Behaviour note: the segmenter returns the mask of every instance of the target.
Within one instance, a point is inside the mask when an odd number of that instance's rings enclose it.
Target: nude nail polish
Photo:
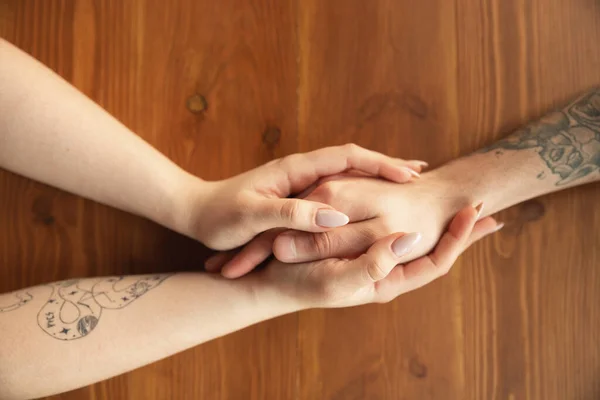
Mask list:
[[[396,256],[400,257],[407,254],[412,251],[417,243],[422,239],[422,235],[419,233],[409,233],[397,239],[393,242],[391,247],[393,252]]]
[[[346,225],[349,221],[349,217],[342,213],[335,210],[326,209],[322,209],[317,212],[315,221],[317,225],[323,227],[327,228],[331,228],[338,227]]]
[[[402,168],[404,169],[412,176],[415,178],[420,178],[420,174],[417,172],[409,168]]]
[[[477,212],[477,219],[479,219],[482,213],[483,208],[485,203],[481,202],[474,207]]]
[[[503,228],[504,228],[505,224],[504,222],[500,222],[500,224],[499,222],[495,228],[492,233],[498,232],[499,231]]]
[[[411,163],[416,164],[423,168],[428,168],[429,166],[429,164],[427,162],[419,160],[412,160],[408,162]]]

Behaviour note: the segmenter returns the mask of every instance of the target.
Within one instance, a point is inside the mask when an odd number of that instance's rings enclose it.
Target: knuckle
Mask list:
[[[450,264],[443,264],[439,269],[439,276],[441,277],[446,275],[450,272],[452,265]]]
[[[437,274],[436,274],[438,278],[446,275],[450,272],[452,265],[452,263],[445,262],[441,263],[436,263],[434,262]]]
[[[348,153],[352,155],[360,152],[365,149],[363,149],[363,148],[354,143],[348,143],[342,146],[342,148]]]
[[[382,234],[376,229],[374,229],[368,226],[366,226],[358,232],[359,237],[360,235],[361,242],[370,244],[371,245],[375,242],[381,237],[387,235],[387,231]]]
[[[302,154],[296,153],[297,154],[292,154],[287,156],[280,159],[279,166],[285,169],[293,170],[298,164],[301,161],[304,156]]]
[[[285,201],[279,211],[280,213],[280,217],[284,220],[288,220],[293,221],[297,220],[300,216],[301,208],[300,210],[300,205],[299,201]]]
[[[314,252],[319,255],[323,256],[327,256],[331,254],[333,247],[333,239],[331,236],[330,232],[322,232],[324,233],[315,234],[311,235],[311,245]]]
[[[366,265],[366,270],[370,278],[374,281],[378,281],[382,279],[387,275],[386,270],[380,259],[379,260],[375,258],[368,261]]]
[[[340,188],[340,183],[336,181],[329,181],[320,185],[315,191],[315,195],[318,195],[319,199],[323,202],[329,204],[335,199]]]

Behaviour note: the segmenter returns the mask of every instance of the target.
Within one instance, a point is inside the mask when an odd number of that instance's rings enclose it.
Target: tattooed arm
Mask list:
[[[426,284],[448,269],[470,242],[493,232],[497,221],[488,217],[477,222],[481,204],[476,208],[467,206],[457,214],[432,254],[407,263],[410,253],[419,239],[418,233],[389,235],[376,243],[364,254],[354,259],[331,259],[285,266],[275,260],[258,273],[236,280],[226,280],[218,276],[199,273],[193,274],[155,275],[71,280],[28,289],[0,296],[0,399],[40,397],[80,387],[127,371],[252,324],[298,310],[316,307],[344,307],[391,300],[397,296]]]
[[[297,309],[297,303],[288,302],[283,298],[274,299],[266,286],[261,287],[260,295],[256,294],[254,281],[225,281],[206,274],[177,274],[102,278],[65,281],[0,295],[0,399],[40,397],[80,387],[133,369],[241,328]]]
[[[490,214],[531,198],[559,190],[599,180],[600,176],[600,89],[596,88],[586,93],[561,110],[551,113],[539,120],[526,126],[509,136],[474,154],[455,161],[432,172],[432,179],[450,180],[458,190],[473,197],[485,199],[486,213]]]
[[[328,181],[318,186],[305,198],[326,203],[349,216],[351,221],[361,221],[325,233],[285,232],[274,239],[273,245],[256,240],[231,260],[219,261],[214,269],[223,268],[223,275],[232,278],[244,275],[272,251],[283,262],[303,262],[331,257],[346,257],[362,252],[376,240],[394,231],[417,231],[423,233],[423,239],[412,254],[416,256],[428,253],[436,243],[451,216],[464,206],[480,199],[485,203],[483,214],[489,215],[523,201],[565,188],[600,180],[600,88],[586,93],[561,110],[552,113],[479,152],[456,160],[435,170],[423,174],[421,179],[409,185],[399,185],[379,180],[351,177]]]

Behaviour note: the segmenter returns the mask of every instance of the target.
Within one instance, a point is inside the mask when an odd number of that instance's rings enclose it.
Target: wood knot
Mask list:
[[[55,219],[52,213],[52,197],[42,195],[35,198],[31,210],[34,216],[34,222],[43,224],[47,226],[54,225]]]
[[[208,109],[208,104],[206,98],[199,94],[195,94],[187,99],[186,105],[189,111],[195,114],[198,114]]]
[[[281,134],[281,132],[279,128],[275,127],[268,127],[263,133],[262,137],[263,143],[264,143],[269,146],[274,146],[278,144],[280,140]]]
[[[409,372],[415,377],[419,379],[423,379],[427,377],[428,371],[427,367],[425,364],[421,363],[417,357],[414,357],[410,359],[409,364]]]

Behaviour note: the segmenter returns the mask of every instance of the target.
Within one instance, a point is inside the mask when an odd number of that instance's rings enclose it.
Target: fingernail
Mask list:
[[[403,167],[403,169],[407,171],[410,175],[418,179],[419,177],[420,179],[420,174],[413,170],[409,168]]]
[[[422,235],[419,233],[409,233],[397,239],[393,242],[391,247],[396,256],[400,257],[408,253],[413,250],[414,246],[422,239]]]
[[[419,160],[412,160],[408,162],[411,163],[416,164],[423,168],[425,168],[429,167],[429,164],[427,162]]]
[[[481,202],[474,207],[477,212],[477,219],[479,219],[482,213],[483,208],[484,204],[485,203]]]
[[[296,259],[297,255],[297,251],[295,241],[295,233],[291,232],[287,232],[280,235],[277,239],[281,245],[285,248],[286,246],[289,250],[289,257],[286,256],[284,261],[288,260],[292,260]]]
[[[317,211],[315,223],[321,227],[330,228],[339,227],[345,225],[349,222],[349,217],[342,213],[335,210],[326,209],[322,209]]]
[[[505,225],[505,223],[503,222],[499,222],[501,223],[498,223],[494,230],[491,232],[494,233],[500,231]]]

